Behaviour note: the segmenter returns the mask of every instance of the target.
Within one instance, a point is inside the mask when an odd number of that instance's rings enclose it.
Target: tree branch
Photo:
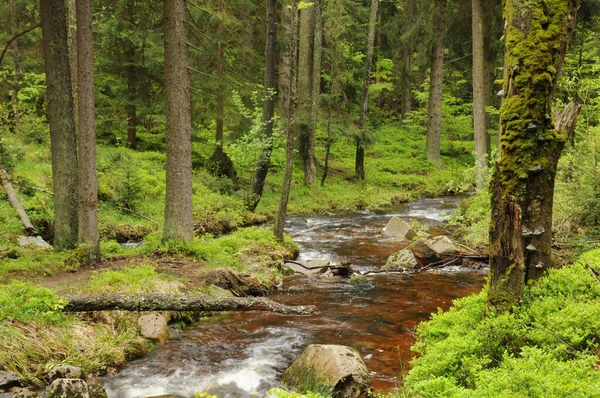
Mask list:
[[[32,31],[41,26],[41,24],[37,24],[33,26],[32,26],[17,34],[7,41],[3,50],[0,56],[0,67],[2,63],[5,55],[5,54],[10,46],[15,40],[24,35]]]

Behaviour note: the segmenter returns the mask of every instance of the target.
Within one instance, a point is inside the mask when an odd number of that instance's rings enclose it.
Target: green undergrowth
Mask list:
[[[135,320],[123,314],[117,314],[109,319],[96,319],[93,323],[76,315],[63,313],[64,300],[48,289],[25,282],[14,282],[0,287],[0,370],[12,372],[19,376],[20,380],[28,384],[42,385],[44,376],[56,365],[63,363],[79,366],[88,372],[94,372],[104,367],[118,366],[127,360],[144,354],[150,347],[146,340],[138,336]]]
[[[420,324],[417,334],[417,342],[413,348],[419,355],[412,363],[412,367],[406,379],[406,385],[413,396],[426,397],[600,397],[600,375],[598,371],[600,338],[600,283],[588,267],[600,272],[600,248],[581,256],[574,265],[557,270],[550,270],[547,276],[527,288],[522,305],[508,313],[497,314],[491,309],[486,309],[486,292],[456,300],[450,311],[433,314],[431,320]]]

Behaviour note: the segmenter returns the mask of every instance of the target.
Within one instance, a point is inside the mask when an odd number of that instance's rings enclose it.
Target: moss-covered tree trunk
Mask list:
[[[491,186],[492,202],[492,222],[490,230],[490,257],[491,273],[489,283],[488,304],[502,311],[507,310],[520,302],[526,281],[538,278],[551,264],[552,212],[554,184],[558,160],[568,135],[572,131],[580,106],[570,105],[555,124],[552,118],[552,97],[566,50],[566,44],[574,25],[579,0],[534,0],[528,1],[504,0],[506,74],[504,78],[504,89],[506,96],[500,115],[502,126],[499,157],[497,161]]]
[[[48,121],[50,127],[55,221],[54,230],[54,249],[59,250],[74,248],[78,239],[78,177],[77,142],[75,126],[73,97],[68,48],[67,23],[67,11],[63,0],[40,0],[40,6],[47,89],[47,107]]]
[[[187,8],[185,0],[165,0],[163,4],[165,41],[164,76],[166,107],[166,134],[167,138],[165,218],[163,236],[163,240],[178,240],[191,241],[193,237],[192,172],[191,151],[191,113],[190,82],[188,68],[187,28]]]

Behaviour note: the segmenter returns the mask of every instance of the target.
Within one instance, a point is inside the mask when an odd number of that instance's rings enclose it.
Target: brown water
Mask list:
[[[378,391],[390,391],[397,387],[412,355],[410,347],[414,342],[414,333],[417,324],[439,308],[448,309],[453,299],[479,291],[484,282],[484,273],[453,268],[444,272],[412,274],[382,274],[366,277],[358,282],[352,282],[347,279],[332,279],[297,277],[287,278],[280,290],[270,298],[288,304],[316,305],[318,312],[310,316],[293,316],[257,312],[249,313],[233,313],[211,318],[193,325],[167,344],[156,349],[146,358],[130,363],[121,373],[106,380],[109,397],[146,397],[167,394],[189,397],[202,390],[223,397],[264,397],[270,387],[276,386],[283,371],[309,343],[343,344],[358,348],[371,373],[374,388]],[[419,201],[392,209],[389,214],[352,213],[338,214],[326,217],[295,218],[286,225],[301,247],[301,258],[328,259],[337,263],[343,258],[352,258],[356,269],[364,271],[377,268],[398,248],[398,244],[386,241],[380,232],[391,215],[417,219],[426,225],[437,226],[455,204],[451,198]]]

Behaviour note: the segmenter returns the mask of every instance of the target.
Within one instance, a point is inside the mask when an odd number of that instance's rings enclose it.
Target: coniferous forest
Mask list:
[[[261,0],[2,0],[0,16],[0,397],[140,397],[163,396],[228,397],[600,397],[600,0]],[[156,358],[165,358],[165,369],[155,364]]]

